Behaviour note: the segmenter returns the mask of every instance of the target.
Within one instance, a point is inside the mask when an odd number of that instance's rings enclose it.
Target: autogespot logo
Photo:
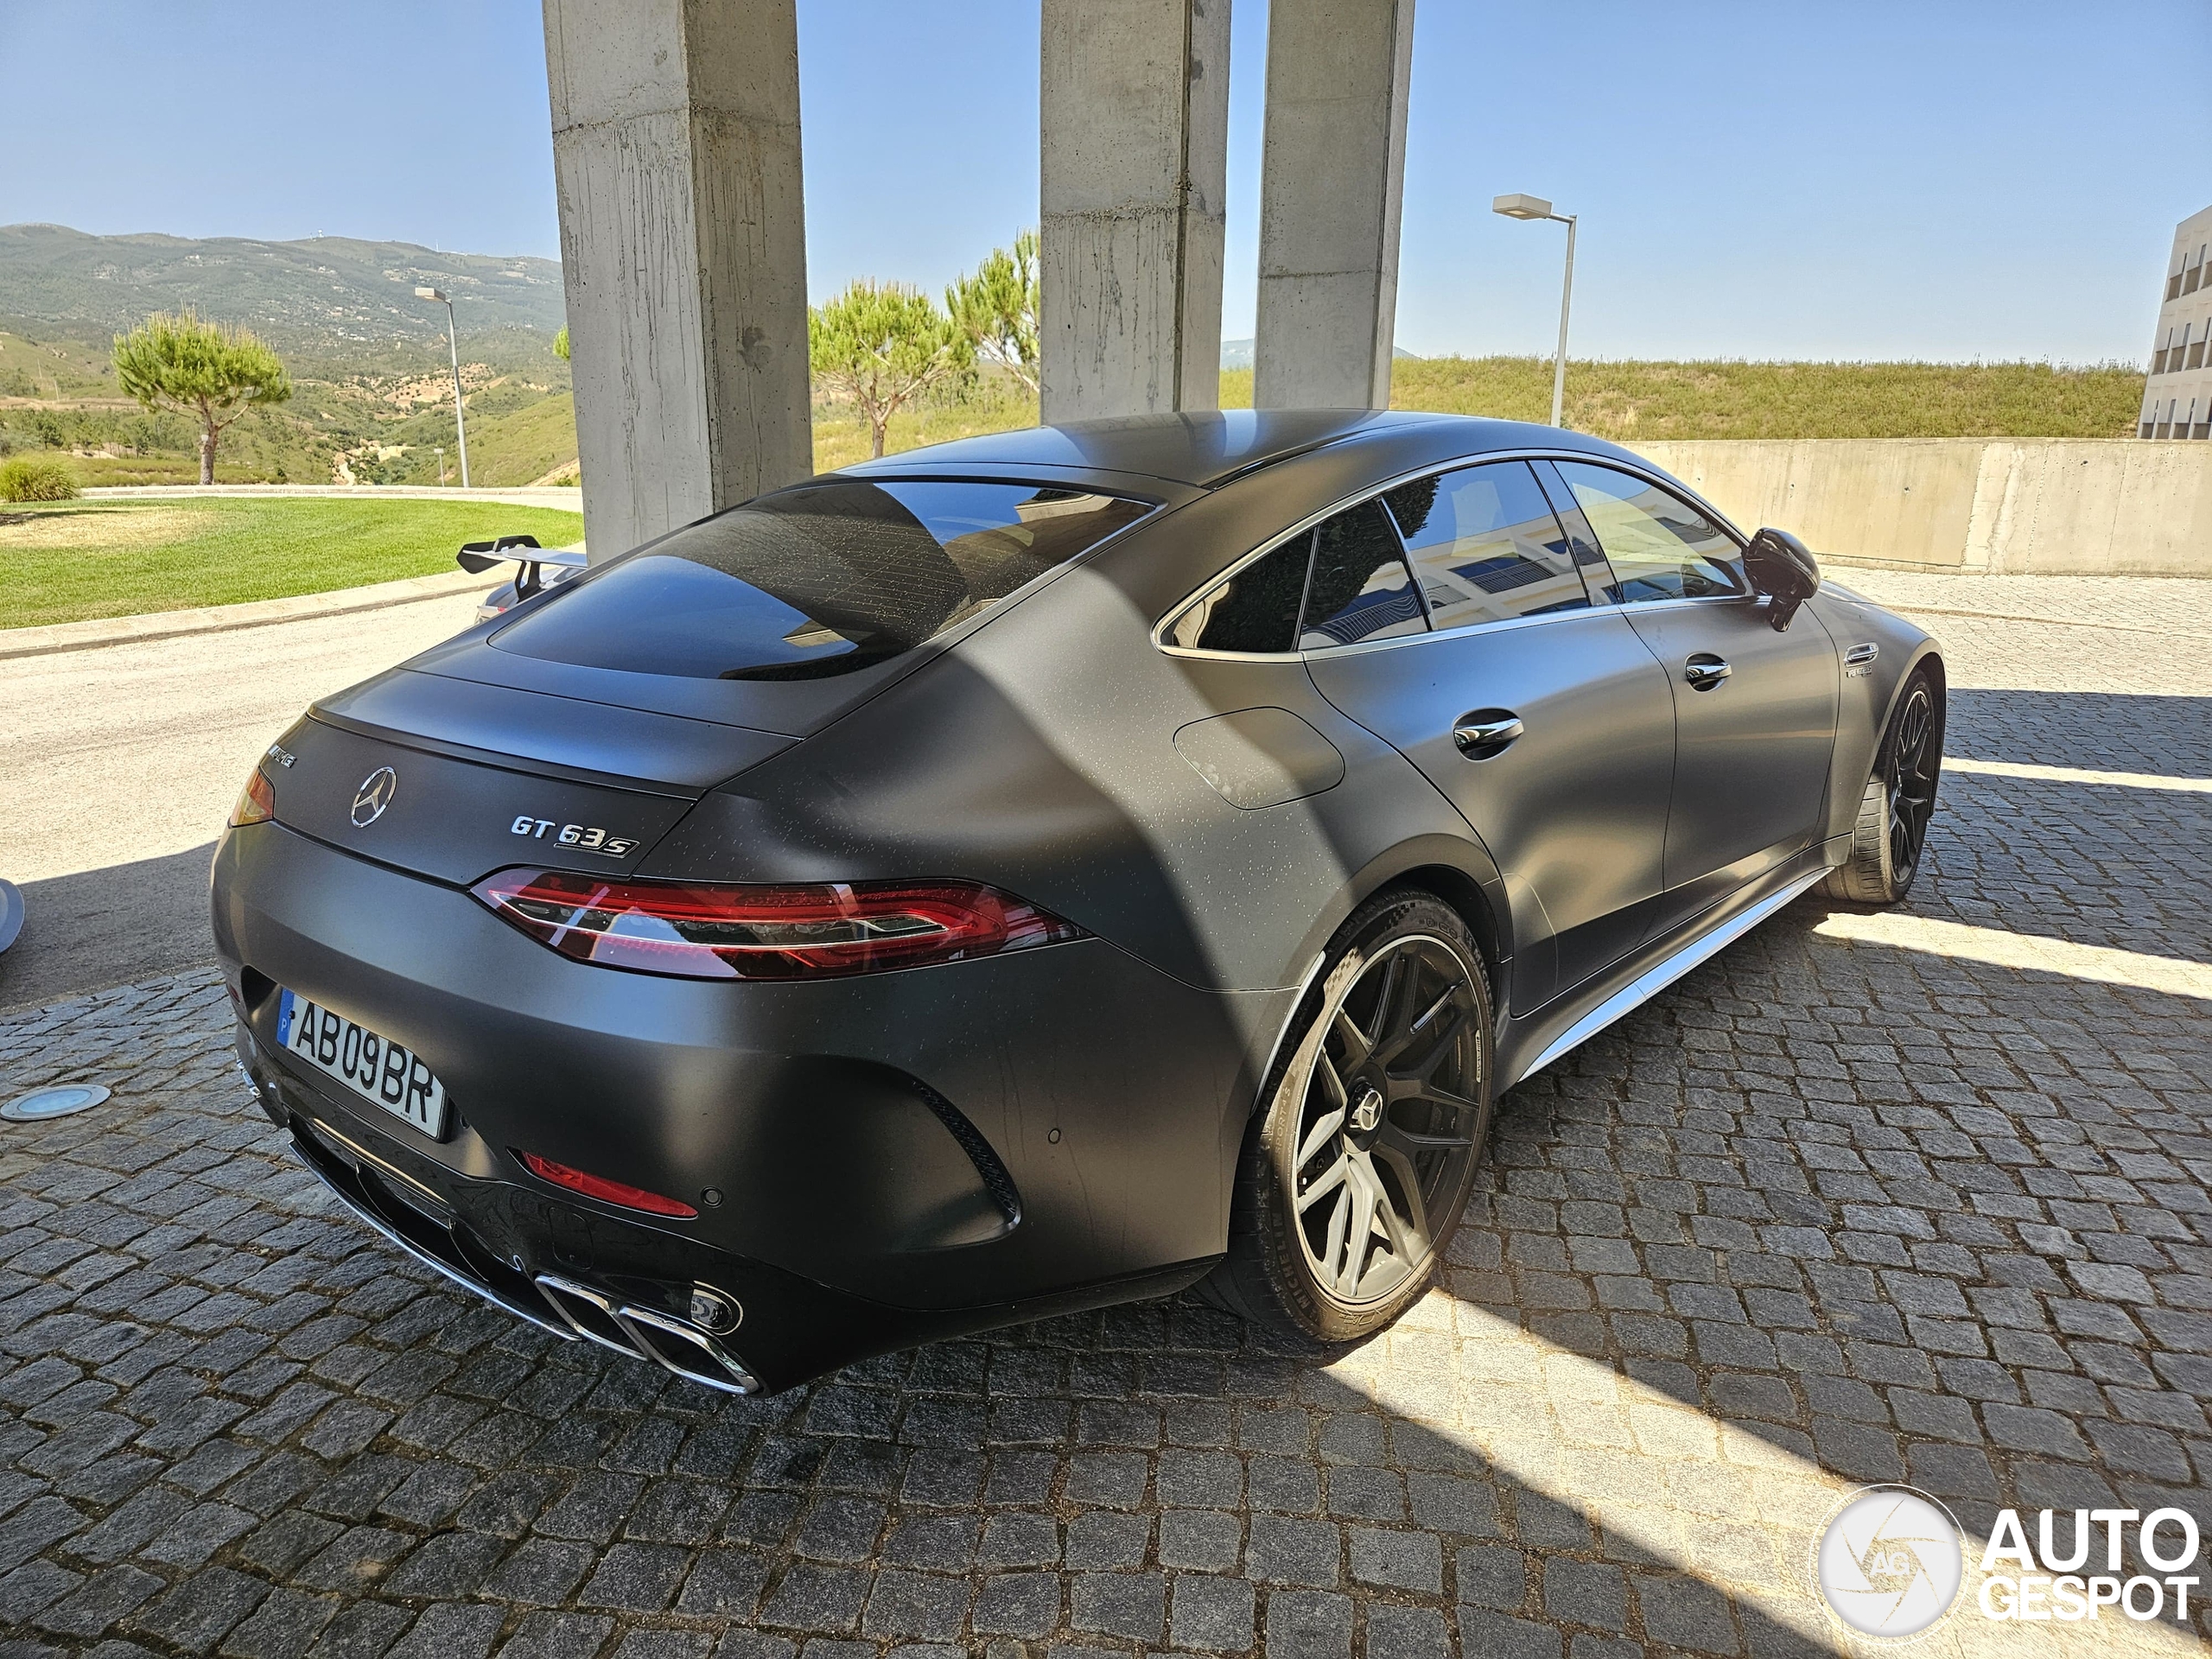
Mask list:
[[[1908,1487],[1879,1485],[1850,1494],[1832,1515],[1815,1543],[1814,1576],[1834,1615],[1853,1631],[1877,1637],[1904,1638],[1920,1635],[1945,1617],[1956,1602],[1963,1575],[1963,1547],[1957,1522],[1939,1502]]]

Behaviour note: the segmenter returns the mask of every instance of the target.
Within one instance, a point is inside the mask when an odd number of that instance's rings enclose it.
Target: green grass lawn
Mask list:
[[[152,501],[83,500],[46,506],[0,507],[0,629],[278,598],[452,571],[460,543],[512,533],[531,533],[547,547],[575,543],[584,532],[581,514],[467,501],[185,499]]]

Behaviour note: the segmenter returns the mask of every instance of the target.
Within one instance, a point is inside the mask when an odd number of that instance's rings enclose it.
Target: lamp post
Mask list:
[[[1556,428],[1561,426],[1565,373],[1577,220],[1577,216],[1554,213],[1551,201],[1522,194],[1502,194],[1494,199],[1491,211],[1501,215],[1524,220],[1549,220],[1564,223],[1567,226],[1561,308],[1550,423]]]
[[[457,344],[452,302],[448,295],[435,287],[417,286],[414,291],[416,297],[445,303],[448,315],[448,340],[454,385],[461,488],[469,488],[469,480],[461,385],[458,371]]]

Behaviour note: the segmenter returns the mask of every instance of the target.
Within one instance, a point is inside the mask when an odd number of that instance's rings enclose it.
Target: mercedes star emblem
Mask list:
[[[381,816],[391,804],[397,789],[397,776],[393,768],[386,765],[372,773],[362,783],[353,801],[350,817],[354,827],[365,827]]]
[[[1373,1130],[1380,1122],[1383,1114],[1384,1102],[1379,1091],[1370,1086],[1354,1107],[1351,1116],[1351,1125],[1355,1131],[1362,1134]]]

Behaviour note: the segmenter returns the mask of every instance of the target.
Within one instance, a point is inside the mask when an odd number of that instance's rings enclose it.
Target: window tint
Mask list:
[[[1312,543],[1311,533],[1293,539],[1249,565],[1187,608],[1169,629],[1169,642],[1185,648],[1236,652],[1287,653],[1296,649],[1298,621]]]
[[[1325,521],[1316,531],[1312,569],[1299,637],[1300,648],[1310,650],[1426,632],[1427,626],[1395,530],[1379,501],[1370,499]]]
[[[1423,479],[1390,492],[1387,498],[1427,602],[1433,627],[1443,628],[1588,607],[1590,601],[1565,534],[1527,462],[1514,461],[1470,467]]]
[[[571,583],[494,635],[498,648],[544,659],[681,677],[787,680],[828,677],[869,665],[905,652],[995,603],[1150,511],[1145,504],[1105,495],[993,482],[840,482],[781,492],[683,529],[651,548]]]
[[[1611,594],[1618,602],[1747,594],[1735,543],[1701,513],[1671,493],[1632,475],[1604,467],[1563,460],[1556,463],[1612,567],[1616,583]]]

